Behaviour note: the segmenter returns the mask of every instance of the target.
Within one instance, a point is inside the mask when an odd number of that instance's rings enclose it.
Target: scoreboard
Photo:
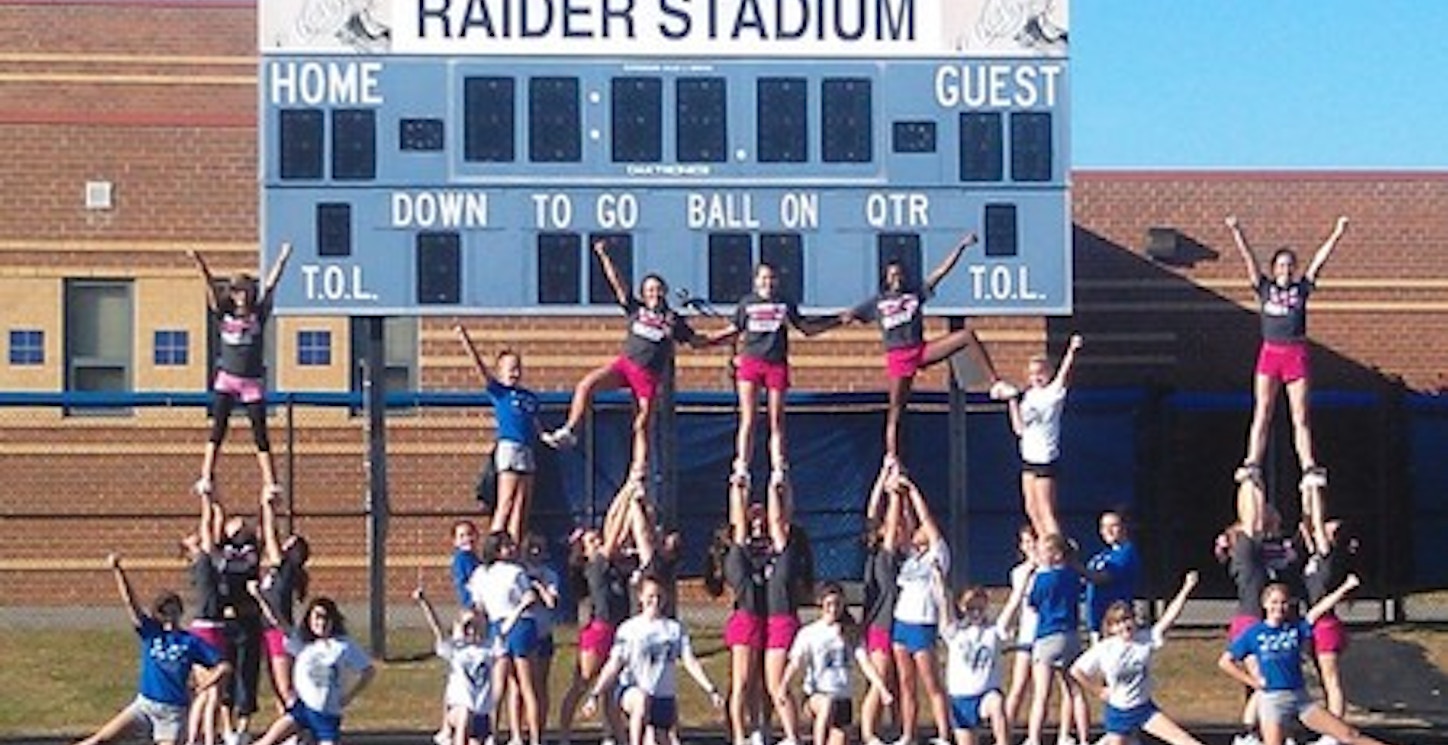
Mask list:
[[[1002,13],[1033,3],[959,0],[280,0],[262,5],[260,80],[262,229],[266,262],[284,240],[294,244],[293,263],[276,294],[277,312],[348,315],[617,313],[589,244],[602,239],[629,284],[649,271],[712,302],[729,305],[750,289],[753,264],[767,260],[778,268],[785,291],[811,312],[854,305],[876,291],[883,263],[898,259],[917,277],[932,269],[968,231],[982,238],[941,286],[929,309],[936,314],[1068,314],[1071,310],[1068,84],[1063,3],[1046,2],[1042,13],[1002,21]]]

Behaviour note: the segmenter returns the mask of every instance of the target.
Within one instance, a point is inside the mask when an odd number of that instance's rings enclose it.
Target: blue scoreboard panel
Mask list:
[[[850,54],[850,44],[837,39],[739,52],[715,29],[699,48],[723,47],[707,59],[683,56],[662,41],[579,38],[576,50],[561,36],[528,46],[526,38],[456,47],[466,26],[465,3],[401,0],[383,18],[347,17],[343,48],[266,41],[260,71],[262,208],[265,261],[287,240],[295,246],[292,264],[276,295],[277,312],[347,315],[617,313],[589,244],[602,239],[630,284],[649,271],[714,302],[728,305],[749,290],[753,264],[767,260],[779,269],[786,292],[815,312],[851,306],[875,292],[883,263],[899,259],[917,276],[932,269],[968,231],[981,238],[939,289],[929,309],[938,314],[1068,314],[1071,310],[1067,66],[1064,56],[1016,49],[1010,57],[906,39],[911,54]],[[633,3],[596,1],[616,16]],[[665,11],[687,5],[683,0],[657,0]],[[897,13],[909,0],[878,0]]]

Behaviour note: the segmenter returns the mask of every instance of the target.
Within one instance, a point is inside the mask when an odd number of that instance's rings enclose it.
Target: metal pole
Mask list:
[[[967,422],[967,394],[960,381],[952,360],[951,374],[947,375],[949,399],[949,535],[948,544],[953,547],[950,577],[953,586],[963,586],[970,576],[968,544],[969,504],[967,482],[968,469]],[[965,328],[965,317],[953,316],[948,319],[949,330],[954,331]]]
[[[373,656],[381,658],[386,656],[386,587],[385,578],[386,544],[389,512],[386,453],[384,319],[380,317],[366,317],[358,320],[365,331],[366,343],[363,362],[363,388],[366,419],[367,459],[365,465],[368,476],[366,497],[370,644]]]
[[[676,391],[676,368],[674,362],[674,355],[670,353],[664,372],[662,384],[654,414],[653,445],[651,449],[656,455],[658,492],[657,496],[661,520],[665,526],[676,526],[678,522],[676,443],[677,417],[675,413]]]
[[[287,450],[286,459],[285,502],[286,510],[285,527],[288,534],[295,532],[295,442],[294,395],[288,392],[285,399],[286,443]]]

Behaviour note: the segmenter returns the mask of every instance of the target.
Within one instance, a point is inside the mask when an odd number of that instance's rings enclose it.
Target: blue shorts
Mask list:
[[[647,710],[645,720],[645,724],[656,728],[671,729],[677,725],[677,699],[672,697],[649,697],[647,703]]]
[[[999,694],[998,690],[993,689],[979,696],[950,696],[950,700],[952,727],[957,730],[972,730],[981,726],[984,718],[981,713],[981,703],[986,696],[993,692]]]
[[[299,698],[286,712],[292,718],[298,729],[310,733],[316,741],[339,741],[342,718],[340,715],[331,715],[310,709]]]
[[[553,635],[550,633],[537,639],[536,656],[543,658],[550,658],[554,656],[555,652],[555,643]]]
[[[891,630],[891,640],[894,645],[901,646],[908,652],[912,654],[919,652],[934,649],[938,636],[937,626],[933,624],[918,624],[903,622],[896,619]]]
[[[474,738],[480,741],[487,741],[492,734],[490,716],[485,713],[474,713],[469,720],[469,732],[467,733],[470,738]]]
[[[517,620],[509,630],[500,647],[510,658],[528,657],[538,650],[539,641],[535,619],[523,617]],[[489,622],[489,640],[496,638],[500,631],[501,622]]]
[[[1107,734],[1128,735],[1133,735],[1139,732],[1145,724],[1158,710],[1152,700],[1138,706],[1128,709],[1119,709],[1107,704],[1104,708],[1104,727]]]

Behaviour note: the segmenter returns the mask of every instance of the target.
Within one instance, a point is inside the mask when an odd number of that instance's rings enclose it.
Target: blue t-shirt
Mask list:
[[[1038,618],[1035,638],[1040,639],[1057,633],[1075,633],[1079,626],[1079,608],[1081,600],[1081,579],[1073,569],[1063,567],[1044,568],[1037,571],[1028,596],[1029,605],[1036,609]]]
[[[220,663],[221,659],[217,651],[197,637],[183,630],[166,630],[158,621],[144,616],[136,631],[140,639],[139,694],[154,702],[183,707],[189,705],[190,697],[188,682],[191,667],[198,664],[210,668]]]
[[[538,439],[537,416],[539,408],[538,398],[532,391],[519,387],[509,387],[493,379],[487,384],[486,392],[495,409],[497,439],[509,441],[531,446]]]
[[[1089,629],[1094,632],[1100,631],[1105,612],[1110,605],[1119,600],[1130,603],[1134,601],[1137,581],[1140,571],[1139,557],[1133,545],[1128,541],[1117,546],[1108,548],[1096,554],[1087,562],[1086,567],[1093,572],[1106,572],[1111,579],[1100,584],[1088,583],[1086,590]]]
[[[1228,650],[1234,660],[1241,661],[1252,655],[1257,658],[1257,665],[1268,691],[1295,691],[1305,688],[1302,670],[1301,655],[1303,642],[1312,638],[1312,627],[1306,620],[1296,620],[1274,627],[1264,621],[1256,624],[1248,629],[1229,645]]]
[[[468,586],[468,582],[473,573],[481,564],[481,559],[475,552],[462,549],[455,548],[452,559],[451,568],[451,575],[460,608],[469,609],[475,606]]]

